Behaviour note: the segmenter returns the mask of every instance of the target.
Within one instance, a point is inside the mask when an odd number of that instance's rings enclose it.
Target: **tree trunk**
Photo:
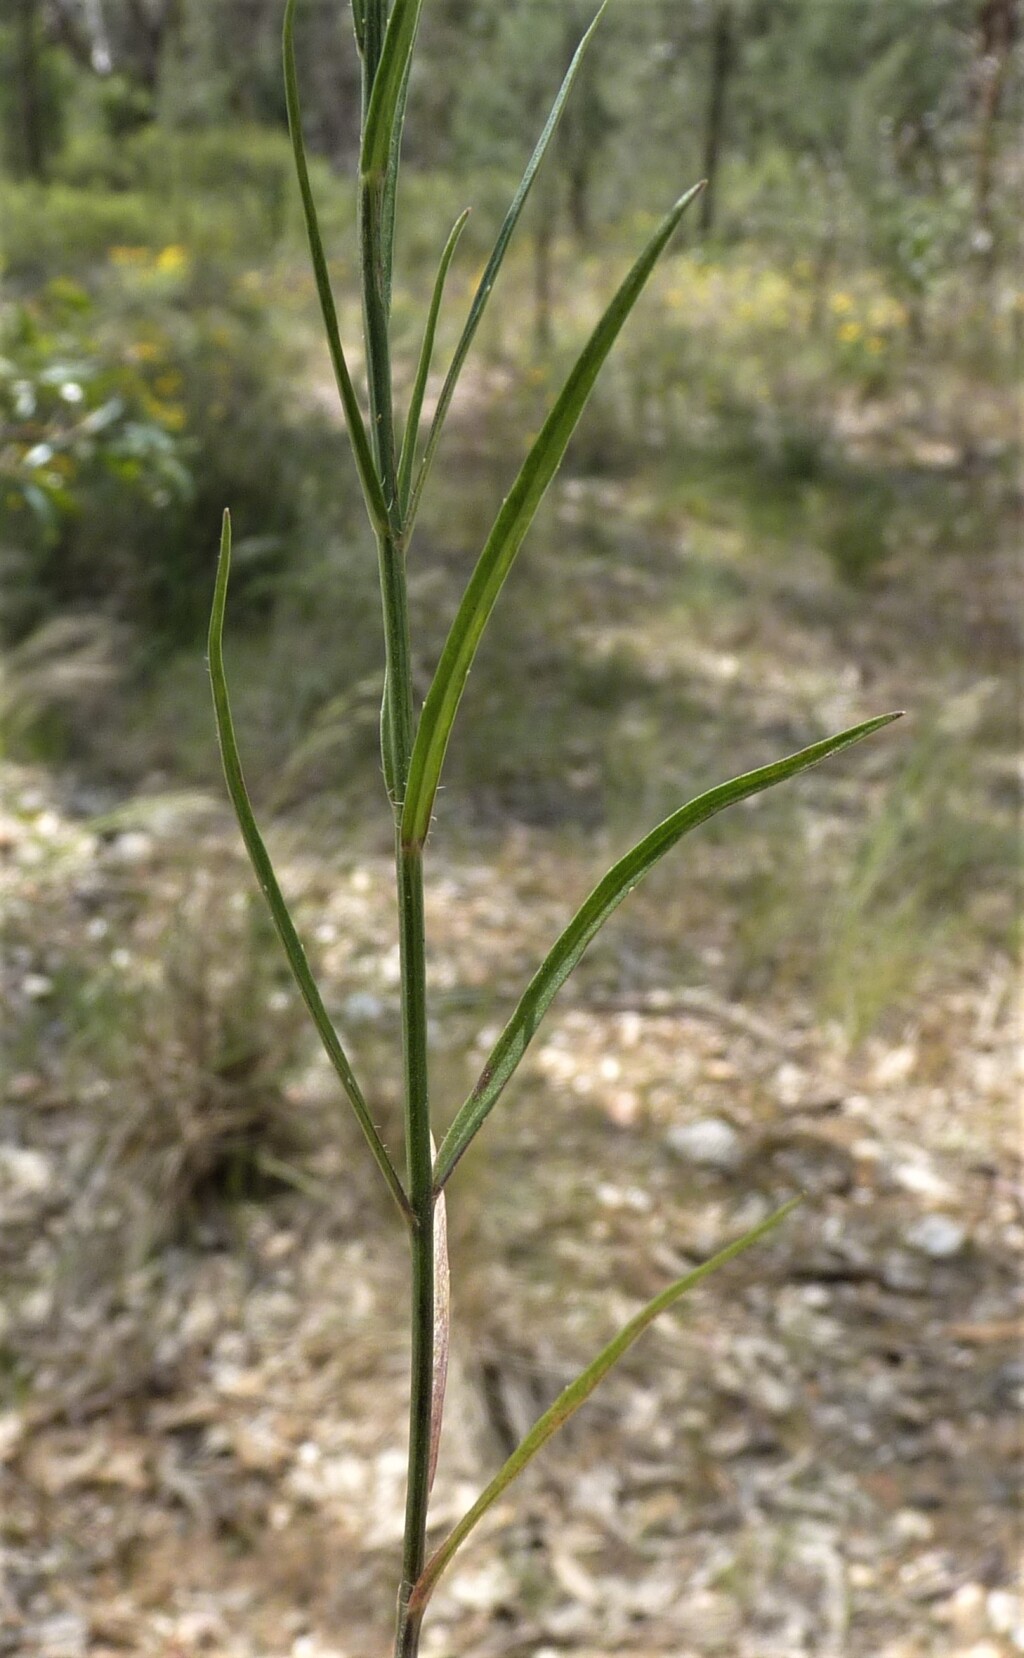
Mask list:
[[[537,217],[534,238],[534,338],[535,352],[539,362],[549,358],[553,347],[553,256],[556,226],[557,204],[552,191],[543,192]]]
[[[46,149],[41,79],[39,18],[37,0],[18,0],[18,26],[21,135],[22,160],[27,176],[43,181],[46,174]]]
[[[560,146],[567,180],[567,207],[572,230],[579,243],[585,246],[589,240],[592,224],[592,182],[600,163],[600,152],[607,135],[607,118],[599,93],[596,75],[600,44],[599,40],[592,44],[580,67],[577,82],[563,121]],[[562,54],[564,65],[568,67],[587,24],[580,7],[575,7],[568,15]]]
[[[150,93],[155,94],[158,86],[165,45],[181,22],[180,0],[164,0],[158,5],[145,5],[142,0],[128,0],[127,10],[132,26],[132,56],[137,82]]]
[[[992,218],[992,193],[996,159],[996,128],[1018,26],[1018,0],[982,0],[978,23],[978,43],[975,77],[977,105],[974,224],[974,247],[984,266],[990,270],[994,259],[995,241]]]
[[[727,82],[734,63],[733,17],[729,0],[720,0],[714,11],[711,46],[710,85],[704,148],[704,176],[707,182],[700,204],[700,228],[705,235],[713,229],[716,199],[716,183],[723,138]]]

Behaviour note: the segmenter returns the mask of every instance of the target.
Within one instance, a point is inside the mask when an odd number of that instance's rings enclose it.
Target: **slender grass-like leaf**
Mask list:
[[[383,180],[388,168],[393,140],[400,125],[399,116],[423,0],[395,0],[388,22],[379,64],[375,74],[363,132],[360,163],[360,172],[364,184]]]
[[[345,357],[329,273],[306,159],[295,57],[294,27],[297,0],[286,0],[283,31],[284,78],[289,129],[315,281],[336,382],[368,511],[374,527],[382,534],[388,530],[388,510],[374,461],[366,427]]]
[[[386,307],[389,315],[391,306],[393,262],[399,171],[412,59],[410,54],[400,88],[394,119],[383,191],[380,253],[383,289]]]
[[[353,27],[358,51],[362,54],[365,43],[365,21],[364,0],[352,0],[352,7]]]
[[[517,1067],[550,1004],[605,921],[652,868],[688,832],[730,806],[778,784],[900,718],[898,713],[887,713],[818,742],[794,754],[710,789],[670,815],[617,863],[590,894],[538,969],[497,1041],[470,1096],[459,1111],[443,1141],[435,1166],[435,1188],[440,1189],[486,1119]]]
[[[664,1289],[643,1308],[564,1391],[535,1424],[479,1498],[430,1559],[414,1587],[409,1603],[410,1613],[420,1616],[438,1580],[472,1530],[548,1440],[571,1418],[609,1372],[652,1322],[704,1279],[764,1238],[790,1214],[801,1200],[798,1196],[705,1262]]]
[[[409,497],[423,402],[431,365],[439,315],[447,275],[460,237],[469,215],[467,208],[456,221],[443,251],[435,280],[423,337],[402,444],[398,475],[400,509],[404,520]]]
[[[538,171],[555,132],[587,49],[609,0],[603,0],[601,7],[581,40],[563,80],[545,125],[503,222],[493,250],[478,284],[469,313],[445,379],[432,422],[409,510],[409,522],[414,522],[422,494],[463,365],[481,320],[511,239]]]
[[[413,749],[402,826],[403,837],[409,845],[422,843],[427,833],[445,752],[461,696],[481,635],[520,546],[561,461],[597,377],[617,337],[687,206],[703,188],[700,184],[686,193],[667,215],[617,291],[572,370],[501,509],[468,584],[448,636],[423,709]]]
[[[383,1177],[404,1216],[410,1217],[410,1203],[389,1155],[380,1138],[359,1085],[322,1000],[278,882],[252,810],[235,737],[223,657],[223,633],[231,559],[231,516],[225,511],[208,641],[209,665],[218,735],[227,787],[237,817],[242,837],[297,985],[329,1059],[347,1095]]]

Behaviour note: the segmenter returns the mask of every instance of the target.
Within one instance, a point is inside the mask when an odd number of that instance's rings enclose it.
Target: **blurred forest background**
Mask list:
[[[477,340],[409,560],[417,668],[425,689],[459,593],[527,444],[624,266],[683,186],[710,180],[622,338],[492,624],[453,743],[431,848],[429,888],[437,1109],[454,1111],[534,962],[613,855],[698,789],[892,706],[910,713],[891,733],[687,841],[593,948],[510,1099],[453,1185],[456,1367],[437,1513],[452,1517],[515,1437],[642,1296],[799,1187],[810,1199],[784,1235],[646,1347],[474,1546],[439,1601],[434,1652],[989,1658],[1024,1649],[1012,1588],[1014,1412],[1024,1396],[1015,1320],[1021,1242],[1013,1077],[1022,278],[1021,19],[1017,0],[611,0]],[[375,560],[322,346],[283,113],[279,0],[4,0],[0,9],[0,876],[6,997],[0,1142],[0,1652],[349,1656],[379,1653],[393,1571],[403,1439],[402,1258],[291,993],[224,806],[203,651],[220,515],[230,505],[237,539],[227,655],[248,779],[328,993],[392,1140],[399,1139],[395,933],[377,732],[382,654]],[[406,396],[433,274],[452,220],[471,205],[439,332],[441,367],[590,7],[581,0],[427,0],[409,97],[394,303],[396,374]],[[350,18],[340,0],[302,0],[297,34],[307,137],[347,347],[360,363],[353,196],[359,89]]]

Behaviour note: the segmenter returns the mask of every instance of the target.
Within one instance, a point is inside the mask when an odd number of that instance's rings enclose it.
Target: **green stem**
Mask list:
[[[396,831],[396,867],[400,928],[406,1151],[411,1212],[411,1388],[406,1515],[395,1651],[399,1658],[416,1658],[422,1614],[408,1617],[407,1600],[425,1565],[434,1351],[434,1196],[429,1112],[422,847],[405,843]],[[359,215],[364,325],[373,453],[388,512],[388,524],[377,529],[386,653],[386,673],[382,725],[382,747],[385,775],[399,825],[413,739],[413,707],[404,539],[401,528],[389,335],[390,241],[385,179],[369,178],[361,185]],[[387,21],[387,0],[366,0],[364,16],[364,124]]]
[[[401,1584],[395,1650],[396,1658],[412,1658],[417,1651],[421,1614],[410,1624],[406,1601],[424,1567],[428,1502],[434,1345],[434,1202],[428,1095],[422,850],[399,845],[398,856],[406,1096],[407,1160],[409,1195],[415,1221],[411,1233],[412,1264],[411,1305],[412,1354],[408,1475]]]

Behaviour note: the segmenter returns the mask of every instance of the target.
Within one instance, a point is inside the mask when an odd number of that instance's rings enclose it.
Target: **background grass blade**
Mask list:
[[[560,120],[586,51],[608,2],[604,0],[592,23],[582,38],[563,80],[545,125],[503,222],[493,249],[476,290],[469,313],[444,382],[432,422],[408,516],[414,522],[419,503],[463,365],[484,312],[509,244],[538,171]]]
[[[401,106],[423,0],[395,0],[388,22],[379,64],[375,73],[363,134],[360,163],[360,172],[364,184],[383,180],[387,172]]]
[[[332,1065],[348,1097],[382,1175],[404,1215],[409,1218],[410,1209],[404,1188],[374,1125],[361,1090],[321,998],[254,817],[244,779],[234,731],[223,659],[223,631],[231,560],[231,526],[229,514],[225,512],[209,633],[209,664],[217,728],[228,791],[236,813],[243,840],[298,987]]]
[[[764,1238],[803,1200],[797,1197],[685,1276],[671,1284],[644,1307],[565,1390],[537,1422],[458,1525],[430,1559],[415,1586],[410,1601],[410,1611],[420,1616],[438,1580],[474,1527],[544,1445],[568,1421],[649,1325],[704,1279]]]
[[[378,531],[386,532],[388,525],[387,506],[374,463],[366,427],[346,361],[306,158],[295,57],[294,29],[297,0],[287,0],[283,29],[284,78],[289,129],[315,281],[333,368],[359,476],[371,521]]]
[[[612,299],[569,376],[500,511],[462,599],[424,705],[412,755],[402,832],[407,844],[422,843],[426,836],[445,752],[465,682],[485,626],[517,552],[562,459],[599,372],[652,271],[687,208],[703,186],[697,185],[679,200],[660,225]]]
[[[901,717],[890,712],[818,742],[786,758],[757,769],[707,791],[669,816],[617,863],[590,894],[537,971],[491,1053],[475,1087],[457,1115],[442,1144],[435,1166],[435,1187],[441,1188],[493,1107],[517,1067],[550,1004],[605,921],[645,875],[686,833],[728,807],[780,783]]]
[[[447,274],[459,240],[469,215],[469,208],[460,215],[453,227],[443,252],[435,280],[418,362],[403,439],[398,474],[400,512],[404,521],[408,504],[423,402],[431,364],[438,320]]]

